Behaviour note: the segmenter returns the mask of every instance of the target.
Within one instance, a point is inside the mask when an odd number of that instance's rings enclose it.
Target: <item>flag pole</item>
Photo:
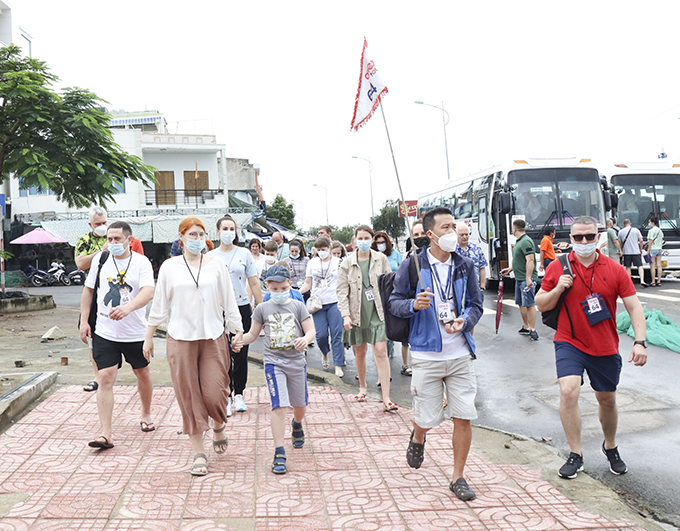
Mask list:
[[[405,213],[405,223],[407,227],[409,237],[413,251],[413,255],[415,259],[416,269],[418,279],[421,286],[421,291],[424,291],[420,268],[419,260],[417,258],[417,249],[414,240],[410,223],[408,221],[408,212],[399,175],[388,128],[382,104],[382,98],[379,99],[379,104],[385,127],[388,141],[394,166],[401,200]],[[398,209],[401,208],[398,204]]]

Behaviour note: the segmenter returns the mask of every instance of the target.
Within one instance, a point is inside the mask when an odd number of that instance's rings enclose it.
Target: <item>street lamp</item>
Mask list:
[[[448,154],[448,145],[446,133],[446,126],[449,121],[449,116],[448,112],[444,108],[444,103],[442,100],[442,105],[441,107],[420,101],[414,101],[415,104],[425,105],[436,108],[442,111],[444,132],[445,145],[447,168],[447,175],[450,181],[449,159]]]
[[[326,217],[326,224],[329,225],[328,210],[328,189],[323,185],[318,184],[314,184],[311,186],[319,187],[323,188],[325,191],[325,197]]]
[[[371,225],[373,222],[373,218],[375,217],[374,212],[373,194],[372,183],[372,165],[371,160],[356,156],[351,157],[355,159],[359,159],[368,162],[369,166],[369,181],[371,201]]]

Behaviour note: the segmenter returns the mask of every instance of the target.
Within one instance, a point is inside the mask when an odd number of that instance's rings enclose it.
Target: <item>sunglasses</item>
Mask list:
[[[575,235],[571,235],[575,242],[582,242],[584,238],[588,242],[594,242],[598,235],[597,233],[589,233],[591,234]]]

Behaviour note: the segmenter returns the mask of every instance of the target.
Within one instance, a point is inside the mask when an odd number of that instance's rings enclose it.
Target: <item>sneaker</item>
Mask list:
[[[242,395],[235,395],[234,400],[234,407],[236,412],[243,412],[247,411],[247,407],[245,403]]]
[[[227,417],[231,417],[232,415],[232,405],[233,407],[232,400],[232,396],[228,397],[227,412]]]
[[[559,472],[559,476],[566,479],[572,479],[576,477],[578,472],[583,470],[583,457],[577,453],[571,452],[565,464],[560,468]]]
[[[521,335],[528,335],[530,334],[530,330],[526,328],[523,327],[517,331]]]
[[[531,330],[529,334],[530,340],[535,341],[536,341],[540,338],[539,337],[536,330]]]
[[[617,447],[607,450],[604,446],[604,441],[601,449],[602,453],[607,459],[609,461],[610,469],[613,474],[618,475],[625,474],[627,471],[627,467],[620,457]]]

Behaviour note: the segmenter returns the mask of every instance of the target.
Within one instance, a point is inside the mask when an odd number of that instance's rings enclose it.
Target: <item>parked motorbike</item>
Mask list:
[[[83,270],[76,269],[68,273],[68,277],[73,285],[80,285],[84,284],[86,278],[86,274]]]
[[[27,276],[29,281],[32,285],[36,287],[49,286],[59,283],[59,281],[56,276],[48,272],[41,270],[29,265],[24,271]]]
[[[62,284],[66,286],[70,286],[72,282],[71,279],[66,272],[65,266],[58,262],[52,262],[50,268],[47,273],[56,277],[57,281]]]

